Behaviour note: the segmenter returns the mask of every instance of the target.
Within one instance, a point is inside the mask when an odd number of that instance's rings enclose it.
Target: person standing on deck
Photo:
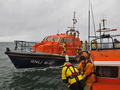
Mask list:
[[[81,42],[81,49],[83,49],[83,41],[79,41]]]
[[[79,55],[79,50],[81,47],[81,45],[80,45],[76,48],[77,56]]]
[[[118,41],[115,37],[114,41],[115,43],[119,43],[120,41]]]
[[[85,40],[85,50],[87,50],[88,44],[87,40],[86,42]]]
[[[71,90],[84,90],[84,88],[86,85],[84,78],[79,72],[79,70],[76,70],[78,69],[74,67],[69,61],[68,55],[66,55],[66,61],[63,66],[62,71],[62,75],[61,76],[64,83],[68,83],[68,88]]]
[[[115,37],[114,41],[115,45],[115,48],[120,48],[120,41],[118,41]]]
[[[80,61],[78,61],[79,63],[79,64],[77,68],[80,72],[81,70],[81,73],[83,76],[86,82],[86,85],[90,87],[88,87],[89,89],[90,90],[91,90],[92,86],[92,85],[96,80],[94,72],[94,68],[91,62],[92,61],[87,60],[84,56],[81,56],[80,59],[75,59]]]
[[[65,55],[67,48],[67,46],[65,40],[64,41],[63,46],[63,50],[62,55]]]

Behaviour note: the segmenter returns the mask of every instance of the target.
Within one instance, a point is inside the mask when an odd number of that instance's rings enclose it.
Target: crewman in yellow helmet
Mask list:
[[[62,75],[61,76],[64,83],[68,83],[68,88],[71,90],[83,90],[86,85],[84,78],[79,72],[77,69],[77,68],[74,67],[69,61],[68,55],[65,56],[66,60],[66,61],[63,66],[62,71]]]
[[[94,68],[91,62],[92,61],[87,60],[84,56],[81,56],[80,59],[81,60],[77,59],[75,60],[80,60],[78,61],[79,63],[79,64],[77,68],[80,72],[81,70],[81,73],[85,79],[86,83],[87,87],[88,85],[89,87],[88,86],[89,90],[91,90],[92,85],[96,80],[94,72]]]
[[[96,39],[95,41],[94,39],[93,43],[97,43]]]
[[[63,50],[62,55],[65,55],[67,48],[66,42],[64,40],[63,46]]]

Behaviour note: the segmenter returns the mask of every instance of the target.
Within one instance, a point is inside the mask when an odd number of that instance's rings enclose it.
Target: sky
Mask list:
[[[76,12],[75,17],[77,19],[77,23],[75,25],[75,29],[78,30],[79,30],[80,34],[79,38],[84,41],[87,40],[88,40],[88,18],[89,4],[89,0],[0,0],[0,42],[14,42],[14,40],[34,41],[40,42],[45,36],[50,35],[54,35],[58,33],[65,33],[65,32],[70,29],[67,27],[72,27],[73,25],[73,21],[72,21],[74,14],[74,12]],[[109,33],[113,35],[118,34],[120,34],[120,0],[90,0],[92,7],[94,18],[96,32],[99,28],[99,24],[103,18],[107,19],[106,23],[106,27],[111,28],[117,28],[117,31],[111,32]],[[90,10],[91,14],[90,15],[91,20],[90,21],[90,32],[91,36],[95,36],[94,32],[92,15],[91,8]],[[120,37],[118,37],[116,38],[120,40]],[[99,35],[99,33],[96,34]]]

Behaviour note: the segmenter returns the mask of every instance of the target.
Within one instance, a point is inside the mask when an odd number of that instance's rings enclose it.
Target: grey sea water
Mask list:
[[[67,88],[67,84],[63,83],[61,78],[61,74],[62,66],[48,67],[35,68],[23,69],[16,69],[12,63],[11,62],[7,55],[4,54],[4,53],[6,49],[6,47],[13,48],[14,48],[14,43],[10,42],[0,42],[0,90],[68,90]]]

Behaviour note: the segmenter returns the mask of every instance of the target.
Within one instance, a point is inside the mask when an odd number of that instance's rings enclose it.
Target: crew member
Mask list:
[[[89,53],[88,55],[85,51],[84,53],[80,48],[78,51],[79,55],[78,53],[79,58],[81,56],[83,56],[87,59],[89,59]]]
[[[87,50],[88,43],[89,42],[85,41],[85,50]]]
[[[67,47],[66,42],[64,40],[63,46],[63,50],[62,55],[65,55]]]
[[[61,74],[63,82],[65,83],[69,83],[68,88],[71,90],[83,90],[86,85],[84,78],[79,72],[77,69],[77,68],[74,67],[69,61],[68,55],[66,55],[66,61],[63,66],[62,71],[62,76]]]
[[[74,32],[73,34],[74,38],[76,36],[76,32]]]
[[[83,50],[83,41],[79,41],[81,42],[81,47]]]
[[[98,42],[96,41],[95,39],[93,42],[94,44]]]
[[[76,62],[77,60],[79,64],[80,62],[80,56],[78,54],[76,57]]]
[[[80,44],[76,49],[77,55],[78,57],[79,53],[79,50],[81,46]]]
[[[92,49],[96,49],[101,47],[100,44],[99,45],[95,39],[92,44]]]
[[[88,60],[83,56],[81,56],[79,62],[79,64],[77,68],[80,72],[81,70],[81,73],[85,79],[87,87],[88,86],[89,86],[89,90],[91,90],[91,88],[94,81],[95,83],[95,79],[94,68],[91,62]]]
[[[114,39],[115,44],[116,43],[119,43],[120,41],[119,41],[116,39]]]
[[[115,48],[120,48],[120,40],[119,42],[116,38],[115,40],[114,38]]]

